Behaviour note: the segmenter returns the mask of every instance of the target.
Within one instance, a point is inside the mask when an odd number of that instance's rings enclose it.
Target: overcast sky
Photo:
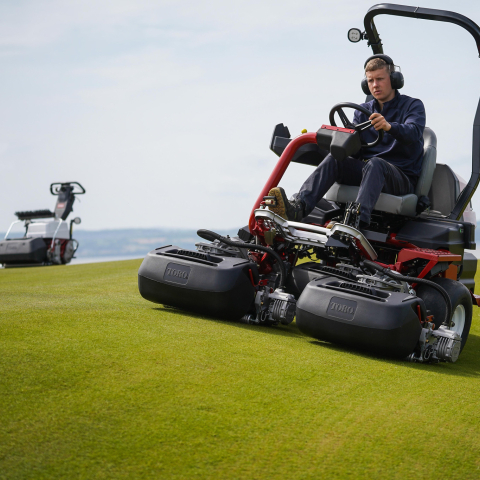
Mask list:
[[[268,148],[274,125],[283,121],[295,137],[304,127],[313,132],[327,122],[331,106],[341,101],[364,102],[360,87],[364,60],[372,53],[365,42],[351,44],[346,37],[349,27],[363,28],[363,16],[374,2],[362,0],[244,1],[147,1],[139,0],[25,1],[0,2],[0,52],[2,65],[0,79],[0,230],[6,230],[17,210],[53,208],[55,199],[47,192],[51,181],[80,181],[88,191],[74,207],[84,229],[135,227],[233,228],[247,223],[251,207],[278,158]],[[406,80],[402,93],[424,100],[428,125],[438,134],[438,162],[447,163],[467,180],[471,173],[472,124],[479,95],[480,61],[474,40],[463,28],[450,24],[382,15],[375,20],[387,54],[401,67]],[[480,24],[480,1],[425,0],[420,6],[457,11]],[[289,195],[295,192],[312,169],[294,164],[282,182]],[[480,193],[473,204],[480,214]]]

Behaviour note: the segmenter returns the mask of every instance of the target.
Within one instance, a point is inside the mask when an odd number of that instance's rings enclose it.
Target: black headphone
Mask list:
[[[404,78],[402,73],[393,69],[394,64],[393,60],[389,56],[382,54],[375,54],[367,59],[364,65],[364,69],[365,69],[369,61],[375,58],[379,58],[385,61],[387,65],[391,65],[393,67],[389,67],[390,73],[391,85],[393,89],[397,90],[401,89],[404,85]],[[367,95],[371,95],[371,93],[368,86],[368,82],[366,76],[361,80],[361,85],[363,92]]]

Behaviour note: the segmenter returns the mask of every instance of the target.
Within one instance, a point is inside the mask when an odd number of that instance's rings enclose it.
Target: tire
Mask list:
[[[471,326],[473,310],[470,291],[461,283],[457,281],[445,278],[435,277],[430,280],[442,287],[446,290],[450,298],[452,305],[452,320],[455,325],[450,329],[458,333],[462,338],[461,347],[460,351],[462,351],[466,343]],[[441,294],[433,288],[427,285],[419,284],[416,291],[417,295],[424,301],[426,307],[434,317],[435,329],[438,329],[444,321],[446,308],[445,302]]]

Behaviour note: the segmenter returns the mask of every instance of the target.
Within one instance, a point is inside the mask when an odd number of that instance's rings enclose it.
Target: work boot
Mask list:
[[[269,196],[275,196],[277,205],[269,207],[272,211],[287,220],[297,221],[301,221],[305,215],[304,213],[305,205],[303,201],[297,198],[293,201],[289,201],[283,188],[279,187],[274,187],[269,192]]]

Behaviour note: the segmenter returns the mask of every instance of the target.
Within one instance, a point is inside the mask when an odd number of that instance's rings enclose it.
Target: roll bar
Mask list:
[[[370,8],[364,18],[364,25],[368,40],[368,45],[372,47],[374,54],[383,53],[382,43],[373,20],[375,16],[383,14],[445,22],[456,24],[466,29],[474,38],[480,55],[480,29],[478,25],[467,17],[457,13],[449,11],[432,9],[417,7],[392,4],[377,4]]]
[[[480,27],[474,22],[465,16],[454,12],[448,11],[392,4],[378,4],[371,7],[365,16],[364,21],[365,30],[368,41],[368,46],[371,46],[374,54],[383,53],[383,46],[374,22],[374,17],[382,14],[422,19],[452,23],[460,26],[467,30],[473,37],[476,43],[480,58]],[[468,183],[457,200],[456,204],[448,218],[456,220],[460,219],[464,211],[476,190],[480,181],[480,100],[477,107],[473,128],[472,163],[472,171],[470,179]]]

